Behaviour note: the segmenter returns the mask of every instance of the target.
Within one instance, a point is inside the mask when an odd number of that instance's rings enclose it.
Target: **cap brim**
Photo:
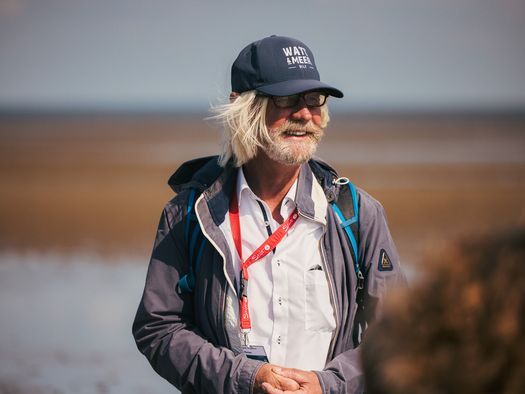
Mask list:
[[[340,90],[316,80],[296,79],[298,80],[290,80],[271,84],[255,88],[256,90],[266,95],[279,96],[285,96],[311,91],[323,91],[334,97],[341,98],[345,95]]]

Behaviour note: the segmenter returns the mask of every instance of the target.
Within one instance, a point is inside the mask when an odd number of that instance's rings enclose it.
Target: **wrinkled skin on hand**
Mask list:
[[[293,394],[291,393],[300,394],[322,394],[322,389],[318,377],[314,372],[301,370],[299,369],[287,368],[273,367],[272,372],[279,377],[293,380],[298,385],[298,389],[277,387],[268,382],[264,382],[262,385],[263,392],[266,394]]]
[[[283,392],[292,392],[298,390],[300,387],[298,383],[292,379],[286,377],[275,372],[274,373],[274,369],[280,370],[281,368],[273,364],[264,364],[258,371],[256,376],[253,390],[253,394],[264,394],[268,392],[263,388],[264,383]]]

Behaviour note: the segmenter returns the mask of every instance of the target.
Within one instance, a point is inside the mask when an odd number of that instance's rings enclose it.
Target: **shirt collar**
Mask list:
[[[238,173],[236,189],[237,193],[237,201],[240,206],[243,196],[249,197],[253,199],[260,199],[253,192],[248,184],[244,174],[243,169],[241,166]]]
[[[328,202],[333,200],[333,191],[334,187],[331,182],[332,176],[336,173],[330,172],[318,164],[319,162],[313,161],[310,163],[306,163],[302,165],[297,184],[297,189],[295,195],[295,203],[301,216],[326,224],[326,215]],[[227,165],[219,175],[217,179],[209,184],[201,184],[206,189],[203,191],[204,199],[197,209],[200,215],[207,214],[216,225],[220,225],[228,213],[232,189],[239,190],[238,185],[240,168]]]
[[[242,167],[240,167],[237,179],[237,195],[238,203],[241,204],[241,200],[245,195],[245,199],[248,195],[249,196],[254,199],[262,201],[251,189],[245,177],[244,172]],[[288,205],[288,201],[294,202],[295,206],[295,199],[297,188],[298,179],[296,179],[283,199],[283,205]]]
[[[280,210],[281,216],[286,217],[289,215],[296,206],[295,201],[296,194],[297,190],[297,186],[298,180],[296,179],[283,199]]]

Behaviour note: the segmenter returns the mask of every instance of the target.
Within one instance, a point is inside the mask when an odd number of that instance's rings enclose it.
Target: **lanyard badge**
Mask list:
[[[297,207],[292,213],[279,227],[276,231],[272,234],[244,261],[242,255],[242,243],[237,194],[234,188],[230,204],[230,223],[233,237],[236,248],[242,263],[241,270],[240,296],[239,300],[240,304],[240,324],[241,332],[244,338],[244,346],[249,348],[248,338],[248,334],[251,330],[251,320],[249,310],[247,289],[249,276],[248,271],[249,266],[263,258],[281,242],[287,233],[293,226],[299,217]]]

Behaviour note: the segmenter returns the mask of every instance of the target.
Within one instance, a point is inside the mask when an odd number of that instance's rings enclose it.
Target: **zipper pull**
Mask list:
[[[363,275],[360,270],[357,273],[357,279],[358,277],[357,284],[357,288],[360,290],[364,288],[364,284],[365,280]]]

